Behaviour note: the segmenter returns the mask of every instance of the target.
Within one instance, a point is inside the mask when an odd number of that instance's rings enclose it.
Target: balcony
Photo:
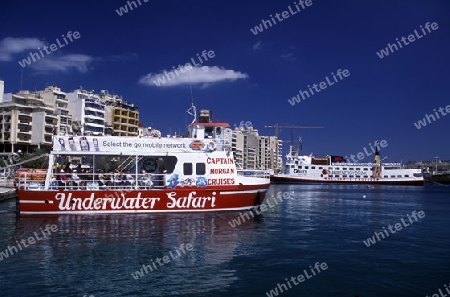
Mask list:
[[[30,134],[31,132],[31,128],[27,127],[29,128],[20,128],[19,126],[18,133],[23,133]]]
[[[19,117],[19,124],[25,124],[32,125],[31,117],[30,119],[20,119]]]
[[[18,144],[19,142],[23,143],[28,144],[31,142],[31,136],[27,134],[20,134],[19,132],[17,139]]]
[[[57,95],[56,101],[57,103],[60,102],[67,104],[68,103],[68,99],[64,96]]]

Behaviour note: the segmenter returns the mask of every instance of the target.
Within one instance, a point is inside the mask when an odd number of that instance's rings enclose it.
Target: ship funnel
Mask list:
[[[380,164],[380,159],[379,148],[379,144],[378,140],[376,141],[375,142],[375,147],[376,149],[374,159],[374,163],[376,164]]]

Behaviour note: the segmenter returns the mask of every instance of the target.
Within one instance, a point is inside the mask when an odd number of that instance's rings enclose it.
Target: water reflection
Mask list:
[[[98,216],[78,215],[24,216],[18,218],[16,236],[21,238],[47,224],[56,224],[59,230],[47,240],[39,243],[39,249],[34,249],[34,260],[39,262],[40,267],[39,272],[44,284],[55,293],[77,287],[91,294],[108,292],[110,296],[121,296],[126,293],[147,291],[150,285],[153,295],[170,294],[176,292],[186,294],[216,290],[229,286],[238,279],[234,270],[227,267],[241,245],[250,246],[257,244],[264,236],[257,238],[254,229],[262,227],[260,218],[256,218],[238,231],[231,228],[228,222],[236,217],[236,212],[225,213],[136,215],[106,215]],[[194,250],[186,253],[166,264],[136,280],[131,275],[145,264],[172,253],[183,244],[192,244]]]

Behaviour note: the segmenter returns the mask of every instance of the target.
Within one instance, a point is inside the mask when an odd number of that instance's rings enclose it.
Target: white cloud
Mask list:
[[[262,46],[261,41],[257,41],[257,43],[253,45],[253,49],[256,50],[258,50],[262,48]]]
[[[30,66],[31,67],[36,70],[44,72],[58,71],[62,72],[66,72],[72,69],[78,70],[80,72],[85,72],[88,70],[88,66],[94,61],[94,58],[90,56],[82,54],[71,54],[67,55],[57,56],[48,55],[35,62],[32,62]]]
[[[0,41],[0,61],[9,61],[13,60],[13,55],[16,54],[21,53],[28,50],[32,50],[33,52],[37,52],[38,48],[42,48],[44,46],[44,42],[39,40],[38,38],[21,38],[7,37]]]
[[[296,61],[297,59],[293,53],[286,53],[288,54],[283,54],[280,56],[284,59],[291,61]]]
[[[234,81],[238,79],[243,79],[248,78],[247,74],[232,70],[229,70],[215,66],[205,66],[201,67],[192,67],[192,69],[186,68],[183,69],[184,73],[177,69],[176,73],[174,70],[168,72],[164,70],[159,73],[150,73],[140,78],[139,83],[150,86],[157,86],[166,87],[190,84],[203,84],[203,86],[209,85],[216,82],[225,81]]]

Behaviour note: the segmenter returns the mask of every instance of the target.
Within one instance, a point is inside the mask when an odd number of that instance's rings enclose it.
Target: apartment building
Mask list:
[[[48,86],[44,90],[37,92],[43,97],[45,105],[53,106],[54,112],[58,119],[58,124],[55,133],[62,135],[66,135],[72,133],[72,115],[69,109],[69,102],[66,93],[62,91],[59,87],[55,86]]]
[[[121,96],[109,94],[107,90],[103,90],[98,94],[81,88],[65,94],[58,86],[48,86],[44,90],[31,92],[26,90],[15,93],[4,94],[4,82],[0,79],[0,151],[7,152],[14,152],[20,149],[25,152],[30,152],[35,148],[51,149],[53,134],[65,135],[69,134],[92,135],[139,136],[143,129],[139,125],[139,113],[137,107],[124,101]]]
[[[125,102],[121,96],[109,94],[107,90],[102,90],[99,95],[100,99],[105,102],[105,116],[106,124],[108,135],[121,136],[139,136],[139,112],[137,107],[133,104]]]
[[[47,150],[51,149],[53,132],[58,128],[58,114],[55,113],[55,106],[48,104],[40,92],[32,92],[24,90],[14,94],[10,93],[4,94],[4,82],[0,80],[0,147],[0,151],[5,152],[17,152],[19,149],[25,152],[29,152],[36,148]]]
[[[92,91],[84,90],[80,88],[66,94],[69,102],[69,108],[73,116],[72,130],[75,134],[86,135],[105,135],[105,126],[106,122],[105,117],[105,109],[106,105],[105,101],[101,99],[99,95],[96,94]]]
[[[224,133],[224,137],[231,145],[236,166],[241,169],[249,169],[268,170],[275,169],[275,165],[282,169],[282,141],[272,136],[260,136],[257,129],[250,128],[246,129],[242,128],[226,129]]]

